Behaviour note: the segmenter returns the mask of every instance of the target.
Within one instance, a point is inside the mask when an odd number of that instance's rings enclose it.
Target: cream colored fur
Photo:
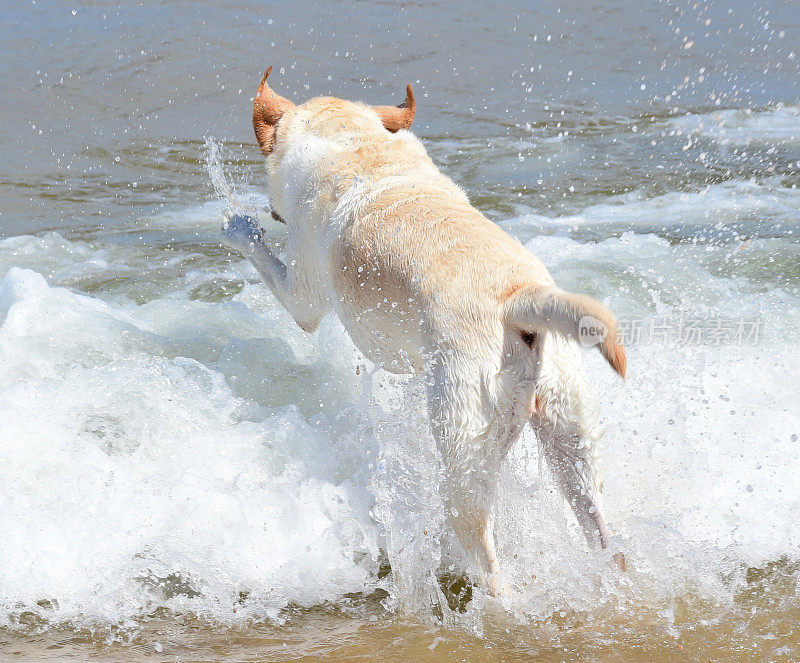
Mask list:
[[[544,455],[592,546],[606,547],[609,535],[601,513],[593,453],[594,406],[590,403],[576,342],[579,320],[587,314],[603,322],[609,333],[599,347],[614,368],[624,374],[624,350],[617,344],[615,317],[594,300],[560,291],[542,263],[523,246],[473,208],[462,190],[435,167],[420,141],[407,131],[388,132],[371,107],[332,98],[317,98],[283,112],[266,162],[272,208],[288,225],[287,264],[283,264],[261,243],[259,231],[247,217],[234,217],[223,231],[223,241],[250,259],[274,294],[302,328],[311,333],[330,310],[337,314],[359,350],[391,372],[420,372],[426,378],[431,426],[445,463],[446,485],[442,488],[457,536],[480,576],[494,592],[501,585],[492,529],[495,486],[501,463],[529,420],[537,432]]]

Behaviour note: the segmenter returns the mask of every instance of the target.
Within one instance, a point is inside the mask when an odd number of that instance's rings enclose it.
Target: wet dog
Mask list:
[[[493,507],[498,473],[506,455],[529,421],[536,432],[543,454],[592,548],[606,548],[610,535],[602,513],[594,458],[595,416],[576,340],[590,339],[617,373],[625,376],[626,354],[618,340],[615,316],[596,300],[559,289],[543,264],[531,252],[472,207],[463,191],[437,169],[419,140],[409,132],[416,110],[411,85],[401,106],[371,106],[330,97],[314,98],[299,106],[276,94],[267,84],[270,67],[259,86],[253,105],[253,128],[267,167],[271,207],[288,226],[287,263],[281,261],[262,243],[259,229],[248,217],[233,217],[223,229],[223,242],[250,260],[275,296],[304,331],[313,332],[325,314],[334,310],[361,353],[390,372],[423,374],[427,386],[430,423],[444,462],[443,494],[457,537],[490,591],[497,592],[501,585],[493,532]]]

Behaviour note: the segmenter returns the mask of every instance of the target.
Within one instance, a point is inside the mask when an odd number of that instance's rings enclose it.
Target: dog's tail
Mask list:
[[[626,352],[618,338],[617,321],[613,313],[600,303],[588,296],[566,292],[554,287],[528,286],[517,291],[505,302],[507,322],[524,332],[532,333],[544,331],[552,331],[575,339],[584,347],[597,346],[603,356],[617,373],[624,378],[626,373]]]

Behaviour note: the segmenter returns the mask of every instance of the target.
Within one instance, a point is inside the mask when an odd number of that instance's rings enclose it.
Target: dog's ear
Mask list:
[[[404,102],[397,106],[374,106],[373,108],[380,118],[387,130],[393,133],[401,129],[407,130],[411,127],[415,113],[415,101],[411,85],[408,84],[406,90],[407,94]]]
[[[552,331],[574,339],[584,347],[596,346],[610,365],[621,377],[625,378],[627,361],[625,349],[618,339],[617,320],[613,313],[600,303],[588,296],[566,292],[554,287],[543,287],[529,286],[516,291],[506,302],[506,317],[509,324],[524,332]]]
[[[267,79],[272,70],[271,65],[266,71],[259,86],[254,99],[252,116],[254,130],[261,152],[266,156],[270,154],[274,148],[277,124],[285,112],[295,106],[292,102],[274,93],[267,84]]]

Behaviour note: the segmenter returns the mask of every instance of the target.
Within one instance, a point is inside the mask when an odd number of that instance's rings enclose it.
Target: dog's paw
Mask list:
[[[262,241],[262,232],[251,217],[243,215],[233,215],[224,221],[221,231],[221,240],[224,245],[240,252],[245,252]]]
[[[492,574],[489,578],[487,589],[490,596],[496,599],[502,599],[508,596],[510,592],[510,588],[508,584],[502,580],[502,578],[497,574]]]

